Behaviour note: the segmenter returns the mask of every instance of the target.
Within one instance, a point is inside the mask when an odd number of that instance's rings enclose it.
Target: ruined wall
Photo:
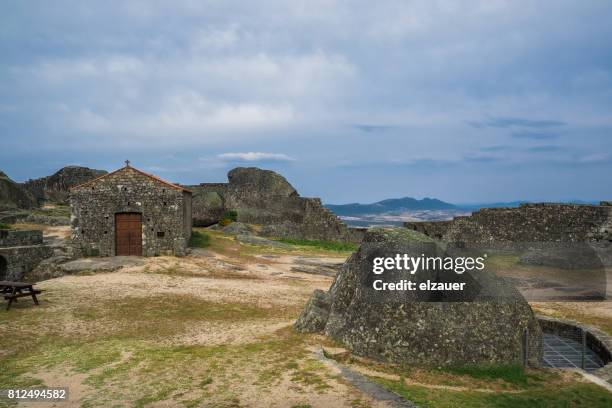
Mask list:
[[[43,238],[42,231],[38,230],[22,230],[4,229],[0,229],[0,247],[24,246],[35,245],[39,245],[43,243]]]
[[[408,228],[421,232],[431,237],[451,242],[465,242],[481,244],[492,244],[508,242],[585,242],[612,241],[612,205],[588,205],[539,203],[537,204],[523,204],[516,208],[489,208],[476,211],[470,216],[457,217],[450,221],[428,222],[408,222],[403,225]]]
[[[0,280],[7,280],[18,281],[22,280],[25,273],[29,272],[43,260],[53,255],[53,251],[51,247],[43,244],[42,231],[36,230],[12,230],[0,229]]]
[[[271,221],[261,229],[262,235],[274,236],[292,239],[310,239],[334,241],[342,241],[360,243],[366,230],[362,228],[350,228],[340,221],[335,214],[323,206],[319,198],[310,198],[294,197],[282,202],[287,205],[288,210],[283,213],[279,212],[284,218],[275,222]]]
[[[226,210],[232,209],[238,212],[238,221],[242,222],[262,225],[261,234],[271,236],[300,239],[331,240],[353,242],[360,242],[363,235],[363,229],[349,228],[330,211],[323,206],[319,198],[302,198],[292,185],[282,176],[272,171],[255,168],[235,168],[228,173],[228,183],[203,183],[197,186],[188,186],[194,192],[194,225],[210,225],[218,221]]]
[[[191,217],[191,212],[186,211],[185,206],[190,205],[186,201],[184,191],[169,186],[151,178],[130,167],[125,167],[118,171],[86,185],[72,189],[70,198],[72,214],[71,220],[72,232],[72,240],[76,255],[115,256],[115,214],[125,212],[142,213],[142,252],[144,256],[154,256],[164,254],[184,255],[190,238],[190,220],[185,220],[186,216]],[[159,231],[164,236],[158,236]]]

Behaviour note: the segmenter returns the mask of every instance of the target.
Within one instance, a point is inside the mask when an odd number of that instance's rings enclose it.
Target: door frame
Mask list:
[[[140,231],[139,235],[140,243],[140,254],[132,254],[132,247],[128,242],[128,255],[120,255],[123,256],[142,256],[143,249],[142,246],[143,241],[142,234],[143,229],[142,216],[142,212],[128,211],[122,211],[120,212],[116,212],[114,215],[115,228],[114,241],[115,256],[120,256],[117,255],[118,233],[119,232],[118,228],[118,224],[117,220],[118,216],[127,214],[134,215],[138,215],[140,223]]]

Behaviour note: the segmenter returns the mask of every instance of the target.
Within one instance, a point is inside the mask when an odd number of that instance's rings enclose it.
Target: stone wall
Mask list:
[[[42,231],[38,230],[24,230],[4,229],[0,229],[0,247],[26,246],[33,245],[39,245],[43,243],[43,238]]]
[[[0,248],[0,261],[0,265],[6,263],[4,267],[0,266],[0,280],[21,281],[26,273],[30,272],[33,269],[44,259],[51,257],[54,254],[52,248],[46,245],[37,245],[35,246],[24,246],[18,247]]]
[[[323,206],[319,198],[302,198],[292,185],[282,176],[272,171],[255,168],[235,168],[228,173],[228,183],[205,183],[189,187],[194,193],[193,204],[194,224],[200,226],[212,225],[220,220],[226,210],[236,210],[240,222],[263,225],[261,234],[271,236],[299,239],[330,240],[353,242],[360,242],[365,230],[349,228],[330,211]]]
[[[72,214],[71,220],[72,232],[72,241],[76,256],[115,256],[115,214],[129,212],[142,213],[142,252],[144,256],[155,256],[165,254],[184,255],[191,235],[191,194],[181,188],[162,181],[130,167],[125,167],[106,176],[72,189],[70,198]]]
[[[403,225],[408,228],[421,232],[433,238],[439,239],[450,242],[462,242],[493,246],[505,243],[536,242],[599,242],[612,241],[612,207],[602,201],[602,205],[586,205],[543,203],[535,204],[523,204],[516,208],[486,208],[475,212],[470,216],[457,217],[450,221],[426,222],[408,222]]]
[[[43,260],[53,255],[53,251],[51,247],[43,244],[42,231],[36,230],[12,230],[0,229],[0,280],[7,280],[18,281],[22,280],[25,273],[29,272]]]

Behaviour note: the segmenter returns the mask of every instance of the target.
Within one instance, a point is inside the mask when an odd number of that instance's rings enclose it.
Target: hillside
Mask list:
[[[14,181],[0,170],[0,211],[11,211],[21,209],[30,209],[38,207],[46,202],[59,203],[63,203],[67,202],[70,187],[84,182],[107,173],[103,170],[98,170],[77,166],[68,166],[59,170],[52,175],[20,183]]]
[[[339,216],[354,216],[376,214],[397,214],[410,211],[421,210],[453,210],[458,208],[457,206],[434,198],[425,198],[420,200],[409,197],[388,199],[369,204],[363,204],[355,203],[338,205],[328,204],[325,206]]]
[[[26,192],[20,185],[12,180],[4,173],[0,170],[0,211],[20,208],[31,209],[35,204],[33,197]]]
[[[104,170],[100,170],[79,166],[65,166],[52,175],[35,179],[31,179],[21,184],[22,188],[32,196],[37,204],[41,204],[48,201],[63,203],[68,201],[69,188],[108,173]]]

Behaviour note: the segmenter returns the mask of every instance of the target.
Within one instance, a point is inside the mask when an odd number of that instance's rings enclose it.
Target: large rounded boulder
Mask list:
[[[236,190],[247,191],[254,200],[262,197],[289,197],[298,195],[294,187],[282,176],[274,171],[261,169],[253,167],[239,167],[231,170],[228,174],[229,185]]]
[[[223,199],[218,192],[210,191],[203,191],[203,192],[195,190],[193,197],[192,209],[193,221],[194,226],[199,227],[207,227],[220,221],[225,213],[225,208]]]
[[[440,244],[417,232],[405,229],[378,229],[369,230],[360,247],[345,263],[326,296],[316,293],[294,325],[298,331],[319,331],[341,342],[355,354],[390,362],[442,366],[469,364],[505,364],[522,362],[527,354],[530,365],[537,365],[541,355],[541,331],[531,308],[519,292],[507,282],[486,270],[477,270],[458,272],[438,267],[433,261],[431,267],[412,270],[392,267],[379,274],[373,272],[376,258],[395,258],[399,255],[425,259],[457,259],[467,257],[453,251],[452,255]],[[417,287],[445,283],[464,290],[377,290],[383,283],[396,285],[410,280]]]

